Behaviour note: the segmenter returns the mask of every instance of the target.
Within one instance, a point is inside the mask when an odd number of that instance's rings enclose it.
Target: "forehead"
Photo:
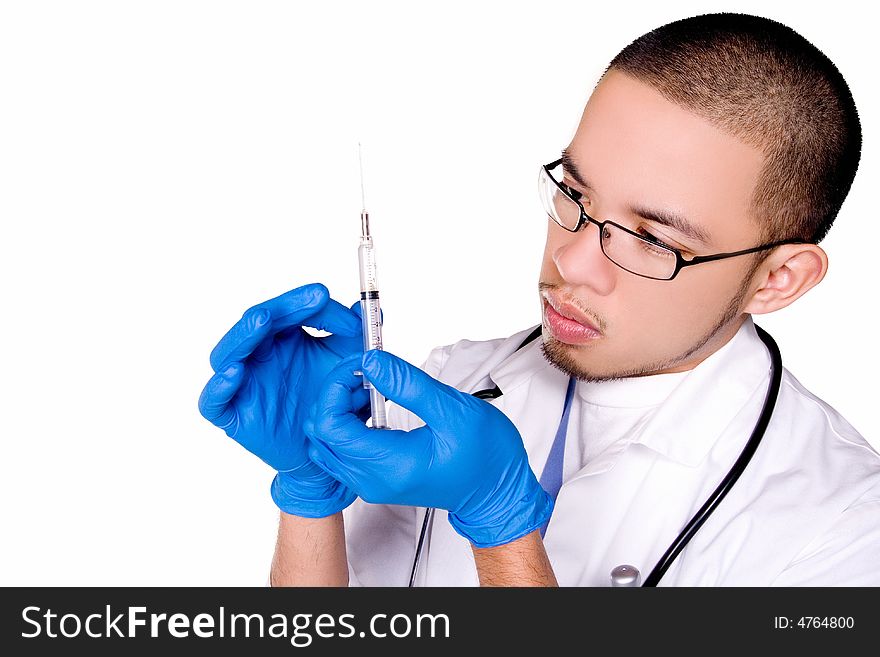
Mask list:
[[[610,70],[596,88],[585,109],[575,136],[568,149],[579,169],[595,189],[597,200],[608,212],[617,211],[629,205],[638,205],[677,212],[705,229],[717,246],[748,246],[758,232],[748,213],[750,200],[765,158],[759,150],[720,130],[698,115],[668,100],[652,87],[618,71]]]

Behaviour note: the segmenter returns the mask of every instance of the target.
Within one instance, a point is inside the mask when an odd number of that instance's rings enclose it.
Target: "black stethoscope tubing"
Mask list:
[[[746,468],[763,437],[769,424],[780,391],[782,369],[781,356],[777,343],[765,330],[755,324],[758,336],[767,348],[771,358],[770,382],[762,410],[750,437],[739,456],[725,477],[672,543],[641,586],[654,588],[679,554],[727,494]],[[433,516],[433,509],[429,508],[426,512],[418,540],[409,583],[409,587],[413,587],[427,531]],[[472,393],[476,397],[489,400],[499,397],[504,393],[497,386]],[[517,348],[516,352],[542,334],[542,328],[539,324]]]

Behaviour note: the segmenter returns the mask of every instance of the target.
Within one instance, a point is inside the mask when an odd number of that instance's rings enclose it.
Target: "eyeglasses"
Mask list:
[[[785,244],[808,243],[802,240],[783,240],[735,252],[698,256],[685,260],[680,251],[663,243],[648,233],[640,234],[611,221],[597,221],[586,213],[580,200],[583,195],[555,179],[551,172],[562,164],[562,158],[542,167],[539,176],[539,187],[541,199],[545,210],[551,219],[567,231],[576,232],[589,222],[598,226],[600,246],[604,256],[619,267],[633,274],[655,280],[672,280],[685,267],[762,251]]]

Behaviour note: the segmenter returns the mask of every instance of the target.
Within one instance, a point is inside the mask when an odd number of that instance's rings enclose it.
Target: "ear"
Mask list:
[[[828,264],[827,253],[816,244],[792,244],[778,247],[761,265],[755,275],[752,285],[757,286],[750,300],[744,308],[742,312],[753,314],[763,314],[775,311],[788,306],[821,281],[827,272]]]

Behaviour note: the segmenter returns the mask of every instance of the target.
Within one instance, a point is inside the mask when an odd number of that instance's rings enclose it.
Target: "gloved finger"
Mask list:
[[[472,403],[471,397],[435,379],[419,368],[386,351],[378,350],[369,350],[363,355],[362,372],[368,379],[386,398],[411,411],[429,425],[448,425],[450,417],[460,417],[464,409]]]
[[[362,336],[362,324],[359,315],[346,308],[331,298],[327,304],[327,308],[321,312],[317,312],[311,317],[304,321],[302,325],[291,326],[274,333],[277,340],[282,341],[299,334],[305,334],[301,326],[307,326],[328,331],[341,338],[351,338],[353,344],[361,344]],[[342,326],[338,318],[341,310],[342,316]],[[351,315],[355,315],[353,321]]]
[[[314,437],[310,436],[308,451],[310,459],[332,476],[356,492],[360,494],[364,486],[369,484],[370,480],[384,480],[391,474],[395,473],[402,476],[416,470],[416,462],[414,444],[423,442],[421,429],[417,429],[409,433],[398,430],[371,430],[365,428],[363,432],[359,432],[356,440],[328,442],[322,438],[320,432]],[[410,440],[414,436],[416,440]]]
[[[330,297],[328,291],[325,305],[301,322],[301,325],[312,327],[332,333],[349,337],[359,337],[362,333],[362,323],[360,317],[354,314],[346,307]]]
[[[210,364],[216,373],[225,368],[228,363],[245,360],[251,353],[270,333],[271,327],[269,310],[254,307],[248,310],[242,317],[221,339],[212,351],[210,357]]]
[[[253,307],[244,313],[242,319],[227,332],[212,352],[211,357],[211,365],[216,371],[222,367],[225,362],[233,360],[243,360],[248,357],[262,338],[255,343],[248,340],[252,333],[254,319],[264,317],[263,312],[268,310],[271,333],[277,333],[286,329],[305,325],[335,333],[354,337],[361,334],[361,320],[341,304],[330,297],[329,292],[323,284],[315,283],[297,288]]]
[[[357,472],[352,470],[342,461],[335,455],[331,449],[319,441],[313,440],[309,441],[308,453],[310,460],[335,479],[353,491],[359,494],[358,488],[360,479]]]
[[[318,395],[311,407],[309,414],[318,436],[331,435],[336,439],[345,436],[353,436],[362,431],[370,431],[358,417],[358,413],[365,405],[369,406],[369,392],[363,386],[363,378],[353,373],[360,366],[361,354],[357,353],[344,358],[330,371],[322,384]]]
[[[355,411],[356,417],[365,425],[372,415],[371,409],[369,392],[361,386],[360,389],[353,392],[353,405],[358,407]],[[312,436],[315,431],[314,427],[317,415],[317,400],[311,404],[305,420],[303,424],[303,432],[307,435]]]
[[[308,450],[309,458],[323,470],[368,502],[410,503],[391,500],[386,494],[397,487],[405,489],[411,477],[419,478],[419,474],[429,467],[433,457],[431,447],[432,441],[429,428],[421,427],[409,432],[394,430],[366,430],[358,434],[357,440],[345,442],[329,442],[320,438],[310,438]]]
[[[362,301],[357,301],[350,306],[350,310],[356,314],[360,318],[362,318]],[[380,307],[380,324],[384,324],[384,309]]]
[[[358,419],[365,423],[370,419],[372,414],[370,405],[369,403],[369,395],[367,395],[368,399],[367,400],[368,403],[356,412]]]
[[[359,365],[360,356],[354,355],[343,360],[328,374],[322,387],[320,396],[315,403],[315,410],[305,428],[307,434],[313,441],[324,443],[341,456],[358,458],[376,464],[389,457],[407,458],[407,454],[424,449],[425,436],[417,429],[412,432],[397,430],[368,428],[357,416],[358,410],[369,406],[369,392],[362,387],[362,377],[353,374],[353,369]]]
[[[361,325],[359,317],[353,316],[350,310],[332,298],[327,287],[320,283],[312,283],[294,289],[258,305],[256,307],[268,309],[272,314],[273,333],[295,326],[309,326],[334,333],[353,336],[360,335]]]
[[[271,359],[275,347],[276,335],[270,332],[254,349],[250,357],[257,362],[266,362]]]
[[[360,496],[363,492],[364,478],[364,471],[361,463],[351,465],[350,461],[341,459],[330,447],[318,440],[309,440],[309,459],[325,472]]]
[[[237,412],[231,402],[240,388],[244,380],[245,366],[241,363],[231,363],[223,372],[215,373],[208,382],[200,395],[198,404],[199,410],[203,417],[219,428],[226,430],[230,437],[235,435],[237,420]]]
[[[362,375],[356,375],[360,385],[352,392],[352,406],[355,414],[363,424],[371,417],[372,413],[369,390],[363,387],[364,379]]]

